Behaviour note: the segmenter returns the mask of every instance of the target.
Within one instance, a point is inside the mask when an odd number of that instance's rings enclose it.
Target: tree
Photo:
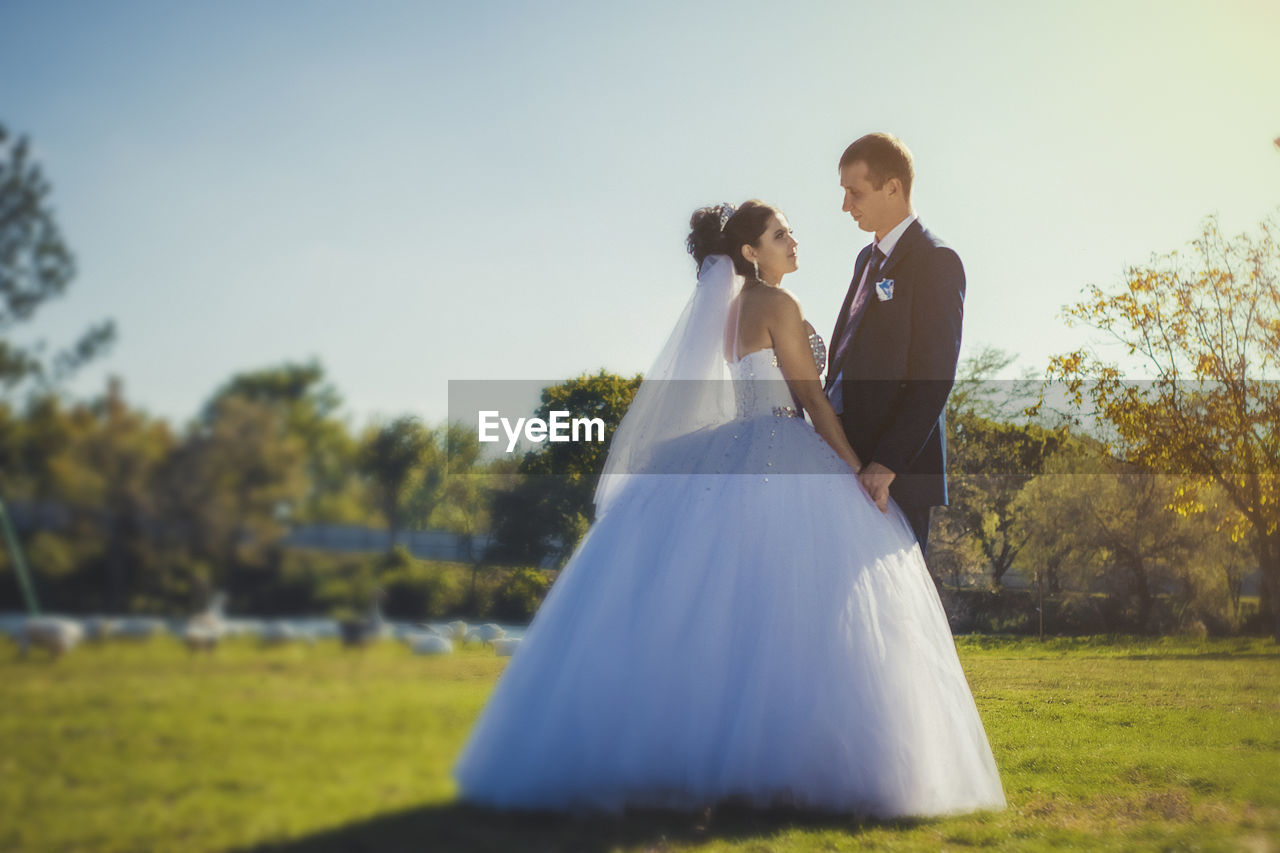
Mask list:
[[[214,393],[200,415],[207,423],[226,399],[236,397],[277,409],[288,432],[298,437],[305,450],[308,483],[305,498],[292,514],[294,520],[312,522],[346,522],[363,521],[358,480],[355,476],[357,447],[345,424],[336,415],[342,401],[338,391],[328,381],[322,366],[314,360],[304,364],[290,363],[235,375]]]
[[[638,375],[628,379],[601,371],[594,375],[586,375],[544,388],[535,416],[549,421],[552,411],[569,411],[573,418],[601,418],[605,425],[605,441],[547,442],[526,454],[520,465],[521,482],[513,491],[496,494],[492,508],[497,545],[494,556],[507,561],[540,563],[549,557],[561,562],[569,556],[594,518],[594,492],[606,459],[608,446],[643,378]]]
[[[470,429],[458,424],[448,424],[442,430],[447,462],[446,474],[441,484],[439,500],[432,517],[434,523],[460,537],[468,560],[471,564],[471,580],[468,603],[473,612],[478,612],[477,587],[479,574],[484,564],[485,550],[475,548],[475,537],[489,527],[493,488],[488,483],[498,473],[480,464],[481,450],[478,436]],[[504,460],[499,460],[500,468]]]
[[[115,337],[114,326],[109,320],[89,328],[73,345],[46,359],[44,340],[22,345],[12,337],[18,325],[30,321],[43,303],[64,293],[75,272],[74,258],[64,242],[48,202],[49,187],[38,166],[29,161],[29,143],[25,136],[12,141],[7,129],[0,124],[0,398],[14,395],[26,386],[36,396],[48,397],[58,383],[104,350]],[[2,499],[10,490],[6,466],[0,466],[0,514],[4,513]],[[16,553],[13,557],[20,570],[23,562]]]
[[[1178,588],[1186,605],[1193,599],[1199,576],[1203,573],[1204,529],[1198,518],[1182,515],[1168,508],[1180,484],[1178,477],[1153,473],[1134,464],[1111,458],[1095,442],[1072,441],[1045,463],[1044,472],[1026,485],[1013,503],[1016,533],[1026,544],[1021,563],[1030,565],[1047,583],[1050,595],[1060,592],[1064,584],[1083,590],[1098,588],[1134,606],[1133,619],[1142,631],[1157,628],[1150,617],[1159,590]]]
[[[360,449],[359,468],[370,479],[376,503],[388,525],[388,552],[393,549],[400,531],[413,519],[426,523],[434,507],[443,473],[443,461],[435,435],[413,416],[404,416],[376,429],[367,435]]]
[[[1154,472],[1187,475],[1170,505],[1185,514],[1201,510],[1207,485],[1214,483],[1236,511],[1231,536],[1248,536],[1261,572],[1260,611],[1273,633],[1280,640],[1280,426],[1280,316],[1280,252],[1272,219],[1264,219],[1257,233],[1226,239],[1211,215],[1187,258],[1175,252],[1153,258],[1151,265],[1127,267],[1122,291],[1109,294],[1092,284],[1085,299],[1067,309],[1067,320],[1093,326],[1117,341],[1155,377],[1146,383],[1125,381],[1119,367],[1086,348],[1051,359],[1049,380],[1062,380],[1072,406],[1083,412],[1088,397],[1095,416],[1110,428],[1109,445],[1121,458]]]
[[[114,339],[115,331],[112,321],[100,322],[84,332],[74,344],[50,358],[44,357],[45,342],[22,346],[10,337],[20,323],[28,322],[46,302],[64,293],[75,274],[75,261],[61,234],[47,199],[50,189],[38,166],[29,161],[29,141],[23,136],[12,142],[6,128],[0,124],[0,393],[12,393],[31,382],[37,390],[46,391],[105,350]]]
[[[288,508],[299,504],[306,490],[305,455],[301,440],[289,432],[277,408],[232,395],[220,401],[208,417],[193,424],[166,463],[162,478],[166,525],[178,546],[189,554],[192,567],[208,566],[212,572],[230,577],[208,578],[209,582],[226,582],[243,587],[238,570],[266,567],[280,539],[287,533]]]
[[[158,475],[175,442],[166,422],[152,419],[127,405],[120,380],[112,379],[104,396],[86,405],[76,405],[68,415],[74,430],[67,445],[47,461],[53,496],[69,517],[68,529],[58,533],[44,532],[44,542],[61,539],[66,543],[65,551],[79,572],[92,581],[81,592],[81,606],[127,610],[141,594],[163,597],[168,578],[161,578],[163,556],[155,530],[160,511],[155,497]],[[34,566],[49,563],[33,560]]]
[[[1062,434],[1034,424],[1012,422],[1021,383],[994,380],[995,375],[1013,363],[1017,356],[987,346],[965,362],[948,404],[947,418],[949,453],[953,461],[949,481],[950,504],[942,515],[940,541],[949,545],[947,558],[939,560],[951,570],[956,587],[963,572],[963,549],[959,547],[968,540],[982,556],[993,586],[998,588],[1023,544],[1016,527],[1017,515],[1012,505],[1023,486],[1043,469],[1044,462],[1062,443]]]

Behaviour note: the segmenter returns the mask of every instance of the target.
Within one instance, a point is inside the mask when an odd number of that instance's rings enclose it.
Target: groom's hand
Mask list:
[[[860,481],[879,509],[883,512],[887,512],[889,493],[889,487],[895,476],[894,472],[881,464],[873,461],[866,465],[858,475]]]

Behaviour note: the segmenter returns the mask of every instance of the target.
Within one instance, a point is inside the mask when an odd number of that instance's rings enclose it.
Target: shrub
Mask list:
[[[532,568],[522,568],[512,571],[498,589],[493,600],[493,615],[501,621],[525,622],[532,618],[550,586],[550,580],[542,571]]]
[[[395,550],[383,558],[378,567],[378,581],[387,592],[386,615],[396,618],[414,620],[445,615],[457,608],[462,596],[461,574],[465,571],[462,567],[452,568],[440,563],[416,560],[400,545]]]

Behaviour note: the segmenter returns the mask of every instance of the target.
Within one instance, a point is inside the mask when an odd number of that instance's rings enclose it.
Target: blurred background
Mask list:
[[[462,423],[449,427],[449,381],[518,380],[528,389],[522,417],[556,402],[617,420],[688,295],[694,269],[682,247],[689,214],[700,205],[760,196],[783,207],[800,238],[801,270],[787,281],[820,332],[829,333],[865,235],[841,211],[835,164],[846,143],[870,129],[895,131],[916,153],[915,209],[964,259],[968,281],[962,376],[981,385],[951,401],[956,502],[943,513],[935,570],[940,586],[996,592],[1047,582],[1054,596],[1072,589],[1100,613],[1060,619],[1060,630],[1171,630],[1189,621],[1237,631],[1265,596],[1249,507],[1224,495],[1212,540],[1220,553],[1124,562],[1099,528],[1085,553],[1067,554],[1059,519],[1012,508],[1055,451],[1037,436],[956,432],[968,417],[994,429],[1031,429],[1011,395],[1014,380],[1068,378],[1055,358],[1086,348],[1129,378],[1191,380],[1205,339],[1166,366],[1132,351],[1097,312],[1073,323],[1068,307],[1097,301],[1089,285],[1111,294],[1213,229],[1255,235],[1278,199],[1276,8],[1260,1],[1171,7],[1135,2],[1073,6],[809,3],[782,12],[763,2],[606,8],[570,3],[463,6],[407,3],[52,4],[10,2],[0,15],[4,183],[0,319],[0,489],[12,526],[0,568],[0,609],[186,615],[207,608],[216,590],[227,592],[227,614],[352,617],[382,588],[392,618],[526,620],[588,523],[601,448],[575,445],[527,455],[482,453]],[[1111,442],[1099,456],[1210,482],[1206,467],[1173,466]],[[1261,340],[1239,377],[1274,378],[1274,345]],[[1030,601],[977,625],[1030,630]],[[1038,449],[996,464],[1014,438]],[[32,570],[26,586],[14,572],[19,551]],[[965,477],[1013,472],[995,484]],[[1171,531],[1191,522],[1169,510]]]
[[[866,235],[842,211],[836,164],[846,144],[871,130],[897,133],[915,153],[914,209],[963,259],[968,279],[960,372],[947,409],[951,505],[934,511],[929,562],[1018,811],[962,830],[956,843],[1111,832],[1118,819],[1142,846],[1171,826],[1197,827],[1196,844],[1275,830],[1274,650],[1256,637],[1280,637],[1280,63],[1280,8],[1274,2],[862,3],[328,2],[3,2],[0,7],[0,849],[224,849],[313,834],[305,849],[423,849],[514,849],[528,830],[436,804],[403,825],[387,813],[453,798],[449,764],[533,615],[588,526],[605,447],[580,442],[493,453],[451,403],[451,391],[501,386],[504,416],[598,415],[612,434],[695,281],[683,240],[696,207],[761,197],[785,211],[799,241],[800,270],[785,282],[828,338]],[[664,825],[593,835],[586,850],[621,847],[701,834]],[[946,839],[927,827],[882,839],[938,850]],[[324,836],[327,826],[373,819],[353,836]],[[1154,730],[1182,734],[1152,748]]]

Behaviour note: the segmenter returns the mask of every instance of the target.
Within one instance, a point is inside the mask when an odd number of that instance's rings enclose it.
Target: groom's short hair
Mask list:
[[[896,137],[887,133],[871,133],[861,137],[848,146],[841,157],[838,168],[842,169],[859,161],[866,162],[868,179],[878,191],[889,178],[899,178],[905,197],[909,202],[914,174],[911,154],[904,143]]]

